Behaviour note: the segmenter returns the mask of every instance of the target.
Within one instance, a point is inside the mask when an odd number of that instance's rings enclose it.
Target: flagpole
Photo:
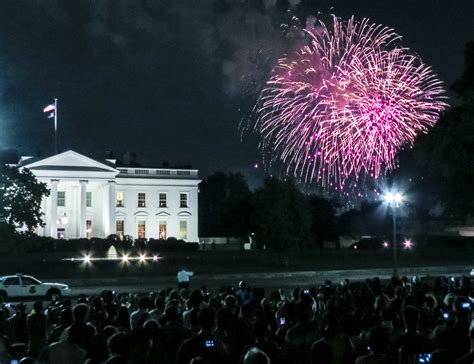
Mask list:
[[[55,102],[54,119],[55,137],[55,154],[59,153],[58,152],[57,145],[57,116],[58,112],[57,101],[59,99],[55,98],[54,100]]]

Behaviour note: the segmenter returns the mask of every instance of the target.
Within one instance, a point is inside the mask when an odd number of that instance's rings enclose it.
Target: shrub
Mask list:
[[[84,254],[90,254],[96,257],[105,257],[111,246],[114,246],[119,254],[134,254],[138,255],[144,251],[151,253],[166,252],[176,252],[180,251],[187,252],[197,251],[199,248],[199,243],[195,242],[187,242],[171,237],[165,240],[161,239],[138,239],[134,241],[129,235],[120,240],[117,235],[113,234],[104,239],[95,237],[91,239],[54,239],[50,237],[45,237],[26,232],[17,232],[11,226],[4,224],[0,224],[0,253],[7,253],[16,252],[20,254],[39,253],[61,253],[66,256],[75,257]]]
[[[195,251],[199,249],[199,243],[186,242],[183,240],[179,240],[173,237],[171,237],[165,240],[163,239],[151,239],[147,242],[146,246],[146,250],[153,252],[167,252],[188,251]]]

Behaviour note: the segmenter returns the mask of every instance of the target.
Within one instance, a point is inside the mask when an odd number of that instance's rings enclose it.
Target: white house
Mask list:
[[[165,238],[172,237],[198,243],[198,185],[200,181],[197,170],[189,169],[126,167],[117,167],[114,160],[96,160],[70,150],[50,157],[38,158],[22,157],[17,168],[29,168],[39,181],[47,183],[52,194],[41,202],[46,226],[37,230],[39,235],[70,239],[75,238],[106,237],[111,234],[129,235],[135,238]]]

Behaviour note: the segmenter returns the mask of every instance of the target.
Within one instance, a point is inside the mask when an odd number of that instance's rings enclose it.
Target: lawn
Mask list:
[[[199,272],[214,273],[244,273],[302,271],[335,270],[373,268],[388,268],[393,266],[393,254],[391,250],[380,250],[376,251],[345,249],[338,250],[277,252],[268,250],[262,251],[228,251],[210,250],[187,253],[162,253],[158,262],[149,261],[144,264],[136,261],[125,264],[119,261],[96,261],[89,265],[76,261],[62,261],[60,255],[48,254],[33,254],[13,257],[5,255],[0,256],[0,274],[8,274],[20,272],[37,276],[42,278],[67,277],[83,278],[94,277],[103,277],[138,276],[142,275],[153,276],[175,274],[183,266]],[[458,265],[469,265],[473,263],[474,249],[465,247],[461,248],[445,248],[402,250],[398,252],[398,266],[403,267],[441,266]]]

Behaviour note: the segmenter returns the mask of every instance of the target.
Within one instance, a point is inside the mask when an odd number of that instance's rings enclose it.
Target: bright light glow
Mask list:
[[[404,248],[407,249],[411,249],[413,246],[413,244],[411,240],[407,239],[406,239],[403,244]]]
[[[394,192],[388,192],[384,195],[384,199],[388,204],[395,203],[397,204],[397,207],[403,199],[403,196],[398,192],[392,193]]]
[[[358,249],[358,246],[356,245],[354,245],[354,249]]]
[[[399,193],[395,193],[394,197],[394,201],[397,203],[400,203],[402,200],[402,195]]]
[[[384,248],[388,248],[389,246],[389,244],[386,240],[385,242],[384,240],[383,245]]]
[[[388,192],[388,193],[384,195],[384,198],[387,203],[390,203],[394,201],[394,194],[390,192]]]
[[[66,225],[68,224],[69,220],[65,212],[63,216],[62,215],[60,222],[61,220],[61,224]]]
[[[278,60],[256,103],[249,125],[261,138],[260,147],[265,156],[264,160],[269,166],[282,162],[285,166],[285,172],[308,182],[316,181],[326,187],[331,187],[340,191],[348,187],[348,183],[361,176],[377,179],[386,171],[394,170],[397,166],[396,155],[405,146],[411,146],[418,134],[425,133],[438,122],[440,113],[448,107],[442,82],[428,65],[424,64],[417,54],[400,44],[401,37],[391,28],[372,23],[367,18],[357,21],[352,17],[346,21],[334,15],[329,21],[318,20],[313,28],[305,29],[306,42],[286,56]]]
[[[148,261],[148,260],[159,261],[160,257],[157,255],[151,256],[147,256],[142,254],[138,256],[130,256],[127,254],[120,257],[93,257],[90,255],[86,255],[81,258],[63,258],[60,260],[67,261],[80,261],[88,263],[95,261],[99,262],[100,261],[120,261],[123,263],[127,263],[135,261],[139,261],[141,263]]]

